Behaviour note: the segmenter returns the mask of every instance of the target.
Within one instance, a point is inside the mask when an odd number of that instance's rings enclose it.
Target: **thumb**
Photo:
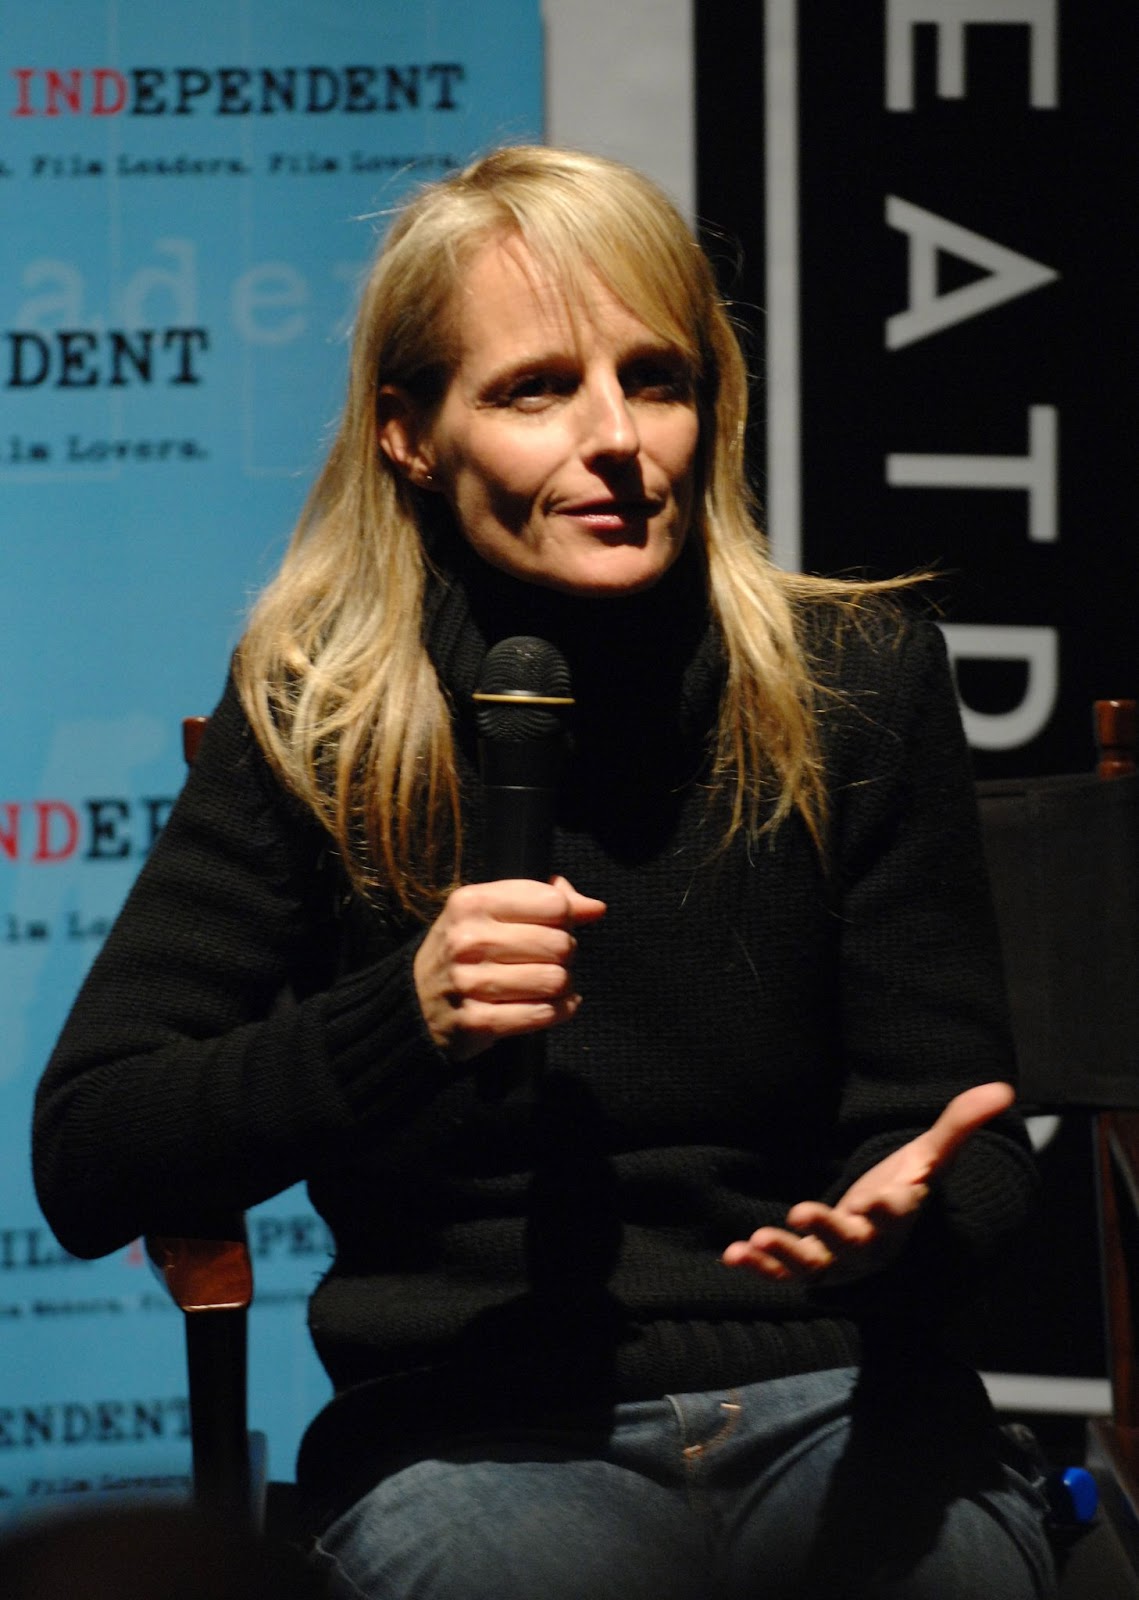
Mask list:
[[[931,1159],[931,1170],[948,1162],[975,1131],[1014,1104],[1015,1094],[1010,1084],[995,1082],[976,1086],[953,1097],[923,1138]]]
[[[595,898],[581,894],[562,875],[556,875],[550,880],[553,886],[565,894],[568,904],[569,922],[573,925],[594,922],[604,916],[607,909],[605,902]]]

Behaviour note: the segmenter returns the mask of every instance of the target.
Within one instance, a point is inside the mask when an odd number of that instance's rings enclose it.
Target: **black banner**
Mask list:
[[[696,0],[699,217],[749,339],[757,379],[749,446],[777,559],[789,567],[880,576],[932,567],[978,777],[995,778],[1091,768],[1091,701],[1139,691],[1134,613],[1139,574],[1133,519],[1137,214],[1139,10],[1126,0],[763,0],[752,5]],[[974,1332],[975,1358],[989,1369],[1091,1376],[1104,1371],[1087,1119],[1068,1117],[1041,1153],[1047,1195],[1031,1248]]]
[[[887,574],[932,566],[980,777],[1087,768],[1091,762],[1089,703],[1096,697],[1134,694],[1139,676],[1133,616],[1139,576],[1132,513],[1137,155],[1134,86],[1139,77],[1139,14],[1129,0],[1083,5],[1057,0],[777,0],[744,7],[698,3],[699,213],[743,247],[743,272],[728,286],[754,330],[762,385],[752,444],[778,558],[810,570]]]

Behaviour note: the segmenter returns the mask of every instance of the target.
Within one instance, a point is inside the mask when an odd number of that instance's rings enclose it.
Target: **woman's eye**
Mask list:
[[[681,362],[654,359],[637,363],[625,371],[622,378],[623,386],[627,395],[648,400],[677,401],[691,399],[693,385],[687,367]]]
[[[511,384],[504,393],[502,403],[514,408],[524,410],[536,410],[549,403],[572,392],[576,382],[567,374],[537,373],[527,375]]]

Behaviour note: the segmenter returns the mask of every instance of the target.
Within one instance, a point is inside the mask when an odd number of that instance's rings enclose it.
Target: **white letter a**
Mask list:
[[[1059,276],[1056,271],[893,195],[886,198],[886,224],[909,235],[909,303],[906,310],[889,317],[886,324],[886,348],[898,349],[1051,282]],[[947,252],[982,269],[987,276],[939,296],[937,290],[937,252]]]

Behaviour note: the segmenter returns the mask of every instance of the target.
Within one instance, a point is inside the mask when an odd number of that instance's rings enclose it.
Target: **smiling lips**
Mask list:
[[[567,505],[560,508],[560,514],[581,522],[598,531],[621,531],[634,523],[639,525],[659,512],[662,508],[657,502],[639,498],[631,500],[600,500]]]

